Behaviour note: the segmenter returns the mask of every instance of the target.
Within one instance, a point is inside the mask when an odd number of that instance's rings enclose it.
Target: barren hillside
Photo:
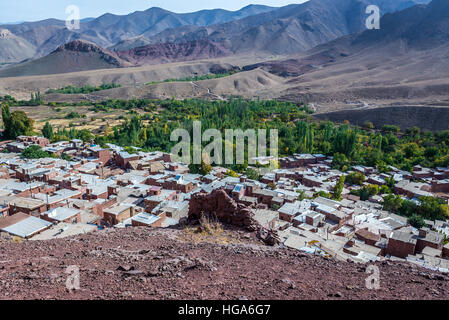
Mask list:
[[[258,299],[444,299],[449,292],[449,282],[447,277],[410,265],[387,262],[378,264],[380,271],[380,290],[368,290],[365,285],[365,280],[368,276],[365,265],[337,262],[287,249],[263,246],[243,233],[228,233],[224,240],[205,238],[198,242],[194,235],[183,230],[152,230],[144,228],[111,230],[64,239],[45,241],[32,241],[20,244],[3,243],[0,249],[0,289],[4,299],[237,299],[241,298]],[[80,290],[70,292],[65,286],[68,275],[65,271],[68,266],[78,266],[80,271]]]

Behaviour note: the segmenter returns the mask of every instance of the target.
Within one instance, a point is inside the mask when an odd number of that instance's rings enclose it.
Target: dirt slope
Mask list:
[[[40,242],[28,242],[20,244],[6,243],[0,247],[0,290],[4,299],[238,299],[242,297],[250,299],[445,299],[449,291],[449,282],[447,277],[408,264],[380,263],[380,290],[368,290],[365,286],[365,280],[368,276],[364,265],[336,262],[290,250],[259,245],[242,234],[234,234],[231,239],[220,244],[203,242],[193,243],[186,231],[172,230],[152,230],[144,228],[105,231],[70,238]],[[71,292],[66,289],[66,268],[73,265],[80,267],[80,290]]]
[[[24,60],[35,54],[36,48],[30,43],[26,40],[19,37],[13,34],[7,29],[0,29],[0,62],[7,63],[16,63]]]
[[[26,62],[10,68],[0,71],[0,77],[10,77],[67,73],[88,70],[125,67],[132,65],[117,57],[115,54],[92,43],[82,40],[75,40],[60,47],[49,55],[45,57],[35,60]]]

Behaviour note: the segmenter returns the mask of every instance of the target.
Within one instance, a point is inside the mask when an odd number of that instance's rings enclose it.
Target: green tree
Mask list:
[[[258,171],[252,168],[248,168],[245,173],[248,178],[249,179],[254,180],[258,180],[260,179],[260,175]]]
[[[355,171],[350,173],[349,173],[346,178],[347,183],[352,184],[358,185],[362,185],[366,179],[366,177],[360,172]]]
[[[4,130],[3,134],[5,138],[14,139],[18,136],[23,135],[29,135],[33,133],[34,120],[28,118],[25,112],[21,111],[15,111],[12,113],[10,112],[9,105],[5,104],[2,107],[2,114]]]
[[[347,158],[344,154],[339,153],[335,153],[337,154],[334,154],[332,162],[332,165],[331,165],[333,169],[336,169],[344,171],[345,167],[347,170],[347,164],[348,166],[349,162]]]
[[[383,210],[389,211],[391,212],[398,213],[401,208],[403,199],[399,195],[395,195],[391,194],[383,198]]]
[[[346,176],[342,175],[336,184],[333,191],[333,199],[337,200],[341,200],[341,196],[344,186]]]
[[[51,155],[47,152],[43,151],[41,147],[37,145],[31,145],[23,150],[21,154],[22,156],[23,157],[29,159],[35,159],[51,157]]]
[[[408,223],[414,227],[419,229],[425,226],[425,223],[424,218],[417,214],[415,214],[408,218]]]
[[[48,122],[46,122],[42,130],[42,132],[43,136],[51,141],[53,138],[53,136],[54,134],[52,125]]]
[[[4,137],[8,138],[10,137],[10,133],[11,115],[10,109],[8,104],[6,102],[2,104],[2,116],[4,132],[3,133]]]

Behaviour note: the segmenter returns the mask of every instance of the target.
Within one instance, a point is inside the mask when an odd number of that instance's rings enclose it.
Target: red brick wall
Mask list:
[[[410,253],[410,255],[414,255],[415,251],[415,244],[411,243],[408,243],[400,241],[393,239],[390,238],[388,242],[386,253],[397,257],[406,258]]]

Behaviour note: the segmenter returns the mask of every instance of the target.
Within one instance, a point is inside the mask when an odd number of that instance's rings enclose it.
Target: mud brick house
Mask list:
[[[371,167],[364,166],[358,165],[360,166],[353,166],[352,168],[353,170],[361,173],[365,175],[367,175],[372,174],[375,170],[375,168]]]
[[[127,219],[131,218],[134,214],[134,207],[130,205],[120,205],[105,209],[103,211],[103,219],[105,224],[108,225],[112,226],[122,222]]]
[[[279,213],[275,211],[262,209],[257,209],[255,210],[254,211],[254,218],[263,228],[271,230],[275,230],[276,228],[276,221],[277,223],[279,217]]]
[[[312,208],[313,210],[322,214],[326,216],[326,218],[330,220],[339,224],[339,226],[340,226],[351,218],[351,215],[339,210],[324,204],[313,202],[312,203]]]
[[[58,146],[48,145],[48,146],[43,148],[43,150],[53,155],[60,157],[66,149],[66,146]]]
[[[81,177],[76,175],[69,175],[71,176],[64,177],[60,180],[58,182],[59,186],[62,188],[73,190],[77,190],[81,185],[82,184],[81,179]]]
[[[58,173],[51,168],[49,167],[41,167],[35,164],[26,164],[28,165],[23,165],[17,168],[16,173],[16,178],[24,182],[36,180],[43,181],[47,181],[52,177],[56,176],[57,174]]]
[[[441,180],[433,181],[431,187],[432,192],[438,193],[437,192],[445,193],[449,193],[449,179],[443,179],[445,180]]]
[[[41,214],[41,218],[46,221],[60,223],[58,222],[73,223],[77,223],[81,222],[81,212],[80,210],[64,207],[59,207],[50,210]]]
[[[241,199],[245,194],[245,187],[243,185],[239,184],[237,184],[232,191],[232,198],[237,201]]]
[[[449,178],[449,167],[437,167],[435,172],[434,177],[441,180],[442,179],[444,179]]]
[[[94,204],[92,209],[92,213],[102,218],[104,218],[104,210],[111,207],[117,203],[117,199],[116,197],[112,197],[109,199],[97,199],[91,202],[95,203]]]
[[[261,182],[266,184],[275,183],[276,181],[276,174],[272,173],[268,173],[264,175],[260,178],[260,180]]]
[[[311,206],[306,206],[302,205],[302,202],[298,201],[294,201],[296,202],[290,203],[291,202],[286,203],[280,208],[277,210],[279,214],[279,219],[288,222],[293,222],[293,219],[300,214],[307,211],[310,207]],[[304,204],[306,203],[305,201]]]
[[[372,232],[370,232],[367,228],[365,229],[360,229],[355,232],[355,234],[356,238],[360,240],[366,242],[364,243],[372,246],[375,246],[378,241],[380,240],[381,236]]]
[[[9,143],[15,142],[12,140],[7,140],[5,141],[1,141],[0,144],[0,152],[6,149],[7,151],[6,146]],[[1,135],[3,131],[1,129],[0,131],[0,135]]]
[[[151,186],[149,190],[149,196],[159,195],[161,193],[162,189],[162,187],[158,186]]]
[[[110,191],[111,191],[108,187],[116,185],[111,181],[106,181],[103,180],[99,181],[95,181],[93,185],[89,184],[86,190],[86,195],[85,195],[88,200],[103,199],[107,199],[110,195]]]
[[[146,212],[151,212],[155,208],[161,203],[167,200],[173,200],[177,201],[178,199],[178,191],[174,190],[168,190],[162,189],[158,191],[153,195],[151,195],[145,198],[145,208]]]
[[[179,220],[180,219],[184,217],[187,217],[189,208],[189,202],[187,201],[164,201],[154,208],[151,213],[158,215],[165,214],[165,216],[171,218]]]
[[[44,137],[30,136],[19,136],[16,138],[17,142],[22,143],[26,146],[33,145],[38,145],[43,148],[50,144],[50,140]]]
[[[139,159],[139,155],[135,154],[130,154],[127,152],[120,152],[115,155],[114,160],[117,165],[123,169],[127,169],[130,161],[134,161]]]
[[[35,235],[51,227],[52,223],[30,215],[20,212],[16,214],[5,218],[0,219],[0,231],[5,232],[11,235],[26,239],[30,238]]]
[[[180,174],[178,174],[174,177],[166,179],[164,183],[162,185],[165,189],[178,190],[184,193],[188,193],[196,189],[200,182],[199,178],[201,177],[200,175],[192,174],[188,174],[184,175]]]
[[[143,170],[146,169],[151,174],[163,173],[165,169],[163,162],[159,161],[155,161],[157,162],[152,162],[150,163],[146,166],[139,166],[139,170]]]
[[[253,206],[257,205],[257,198],[255,197],[243,196],[237,201],[240,203],[244,204],[246,206]]]
[[[312,164],[317,163],[317,158],[314,156],[310,154],[296,154],[290,157],[282,158],[279,161],[280,166],[282,169],[287,168],[292,168],[303,167],[308,164]]]
[[[444,257],[448,258],[449,256],[449,244],[447,244],[443,246],[442,253],[443,257]]]
[[[443,246],[444,239],[444,235],[440,233],[433,231],[430,230],[426,228],[424,228],[419,230],[419,237],[418,235],[415,251],[420,254],[425,247],[430,247],[435,249],[442,250]]]
[[[293,222],[293,225],[297,227],[303,222],[307,224],[312,226],[317,227],[321,226],[324,222],[326,218],[323,214],[314,211],[308,210],[300,216],[296,217]]]
[[[43,201],[47,204],[47,208],[49,209],[56,208],[62,206],[64,206],[68,199],[82,199],[82,194],[79,190],[60,189],[51,194],[46,194],[40,193],[35,195],[35,198]]]
[[[385,180],[381,177],[376,175],[372,175],[368,177],[367,181],[369,184],[373,184],[381,186],[381,185],[385,184]]]
[[[323,181],[322,180],[315,176],[309,175],[304,175],[302,179],[303,186],[304,185],[308,187],[322,187],[323,183]]]
[[[9,152],[16,153],[21,153],[26,147],[23,143],[17,142],[11,142],[6,144],[6,148]]]
[[[272,208],[278,208],[282,207],[283,203],[284,205],[285,199],[281,197],[273,197],[273,200],[272,198],[271,204]]]
[[[107,165],[112,158],[111,154],[109,150],[110,149],[105,149],[98,146],[93,146],[95,147],[89,147],[88,150],[92,152],[92,156],[95,158],[97,158],[102,165]]]
[[[144,183],[149,185],[156,186],[161,186],[161,187],[165,184],[166,180],[173,176],[173,174],[167,173],[162,173],[164,174],[160,174],[152,175],[148,176],[145,182]]]
[[[394,189],[394,193],[404,195],[408,197],[409,198],[413,198],[423,196],[433,196],[433,194],[429,192],[431,191],[431,187],[429,184],[416,182],[411,182],[407,180],[403,180],[395,184]]]
[[[256,189],[258,190],[253,190],[252,195],[258,199],[258,203],[266,204],[268,207],[272,207],[272,199],[277,196],[277,193],[275,191],[264,189]]]
[[[212,174],[207,174],[209,175],[206,175],[201,178],[204,183],[209,184],[213,182],[218,180],[218,176],[217,178],[216,176]]]
[[[409,232],[404,232],[397,230],[392,233],[392,235],[388,241],[388,244],[386,250],[386,254],[406,259],[405,258],[409,255],[414,255],[417,241],[417,236]]]
[[[165,218],[165,213],[162,214],[158,216],[144,212],[136,215],[131,218],[131,225],[134,227],[149,227],[158,228],[162,227],[162,224],[166,217]]]
[[[43,212],[47,211],[47,206],[45,202],[41,200],[37,199],[20,197],[15,197],[10,200],[9,204],[10,208],[10,216],[20,212],[37,217],[39,217]]]
[[[11,192],[15,195],[21,197],[28,197],[34,194],[42,192],[45,188],[45,184],[41,182],[31,182],[29,183],[13,181],[7,181],[7,183],[0,185],[0,189],[5,190],[7,190]]]

